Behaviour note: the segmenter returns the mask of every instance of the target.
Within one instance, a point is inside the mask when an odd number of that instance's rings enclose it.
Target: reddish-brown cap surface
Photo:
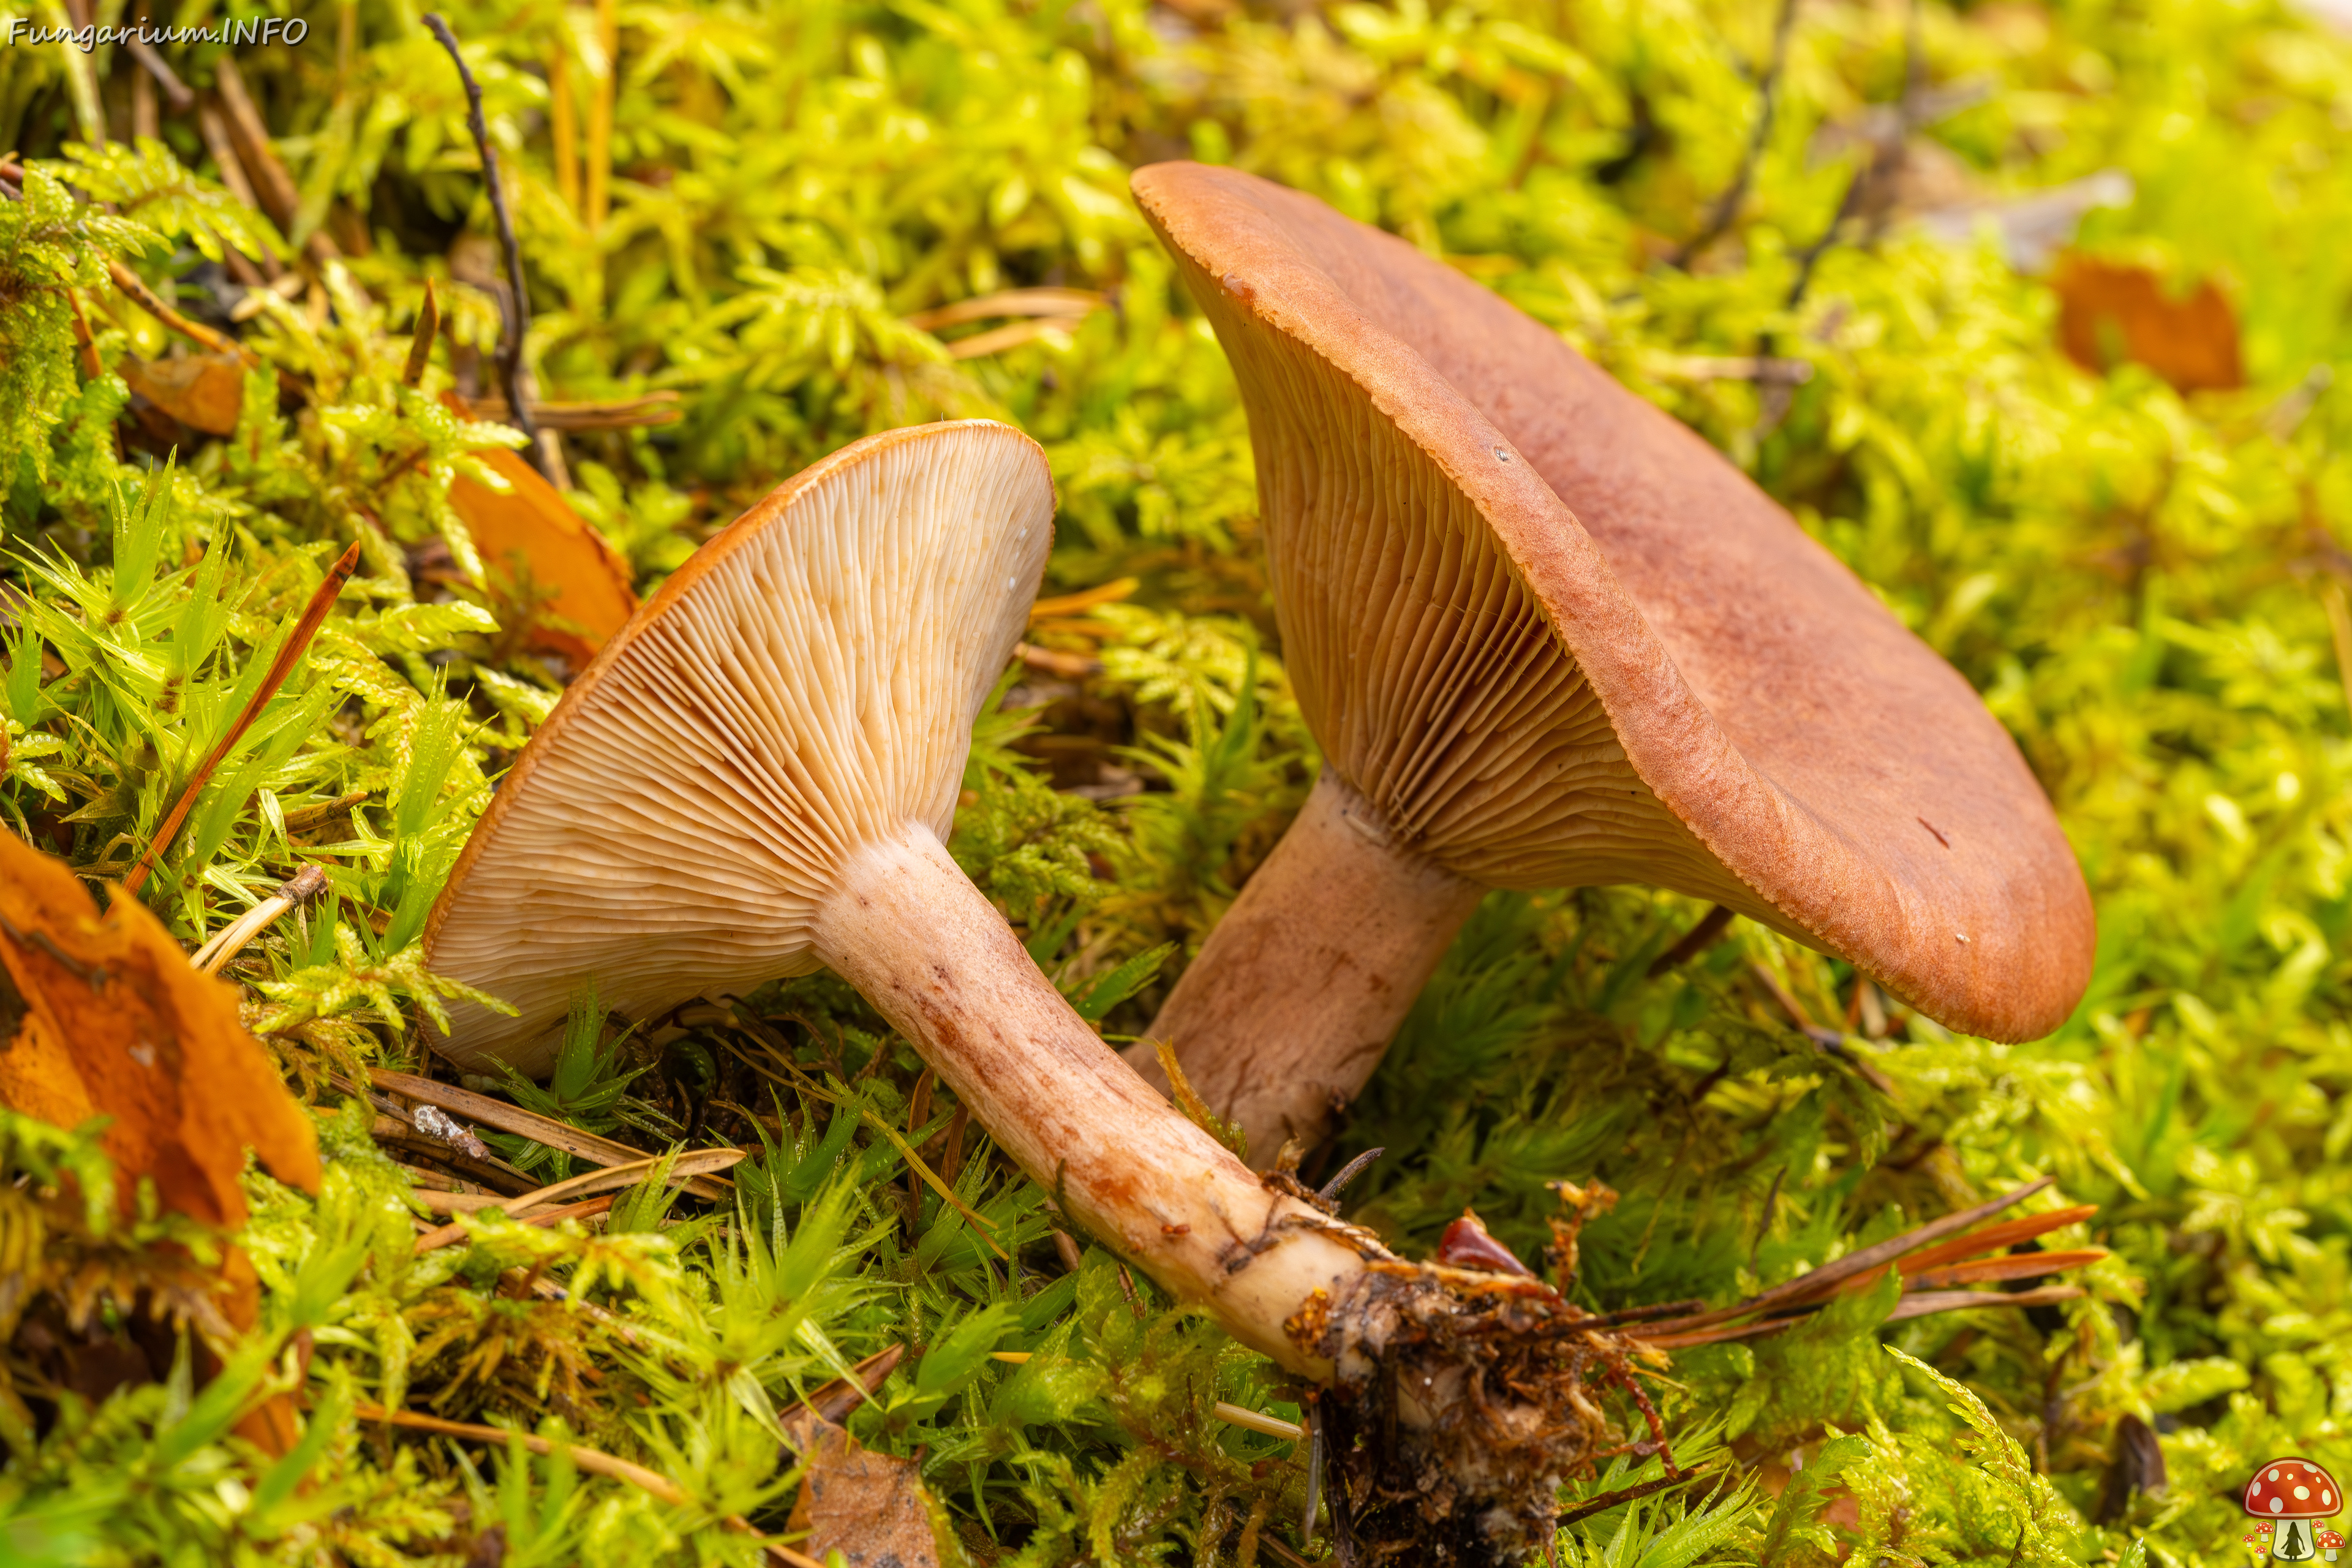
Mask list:
[[[1134,188],[1232,358],[1250,416],[1286,657],[1327,759],[1380,807],[1400,837],[1461,875],[1497,887],[1643,882],[1717,899],[1853,963],[1933,1018],[1995,1038],[2029,1039],[2062,1023],[2087,984],[2094,942],[2092,906],[2068,844],[2015,746],[1968,685],[1776,504],[1700,438],[1594,368],[1538,322],[1412,247],[1271,183],[1226,169],[1165,163],[1138,173]]]

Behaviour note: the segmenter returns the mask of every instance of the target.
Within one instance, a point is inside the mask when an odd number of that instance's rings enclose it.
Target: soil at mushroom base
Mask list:
[[[975,421],[891,432],[847,447],[782,487],[678,572],[565,694],[483,817],[436,911],[427,937],[436,968],[508,998],[515,1015],[458,1007],[445,1051],[463,1063],[543,1068],[551,1029],[585,985],[624,1012],[646,1016],[714,985],[740,986],[830,964],[901,1031],[1009,1155],[1087,1230],[1295,1376],[1331,1387],[1342,1470],[1406,1501],[1436,1561],[1507,1559],[1547,1539],[1559,1489],[1612,1437],[1588,1385],[1624,1378],[1625,1345],[1538,1279],[1397,1260],[1370,1234],[1250,1170],[1147,1086],[1077,1016],[943,848],[974,713],[1013,650],[1044,563],[1054,496],[1039,449],[1010,427]]]

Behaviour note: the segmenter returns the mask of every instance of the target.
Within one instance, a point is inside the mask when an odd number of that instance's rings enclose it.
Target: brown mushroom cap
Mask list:
[[[2343,1495],[2333,1478],[2323,1468],[2302,1458],[2273,1459],[2257,1470],[2247,1485],[2243,1498],[2243,1511],[2261,1519],[2309,1519],[2332,1517],[2344,1508]]]
[[[1772,500],[1697,436],[1622,387],[1497,296],[1402,242],[1274,184],[1227,169],[1171,163],[1139,171],[1134,190],[1227,350],[1247,405],[1286,662],[1328,762],[1379,808],[1401,841],[1471,881],[1523,888],[1636,881],[1717,900],[1853,963],[1931,1017],[1994,1038],[2029,1039],[2062,1023],[2088,983],[2095,921],[2083,879],[2042,791],[1973,690]]]
[[[975,714],[1024,627],[1050,542],[1055,495],[1042,450],[1011,426],[978,419],[886,432],[836,451],[777,489],[698,552],[630,621],[569,689],[494,796],[434,910],[425,938],[430,966],[517,1006],[515,1018],[467,1004],[454,1008],[449,1055],[467,1064],[499,1059],[527,1072],[544,1071],[571,995],[593,983],[601,1003],[639,1017],[715,987],[735,991],[815,968],[809,931],[845,855],[909,820],[948,836]]]

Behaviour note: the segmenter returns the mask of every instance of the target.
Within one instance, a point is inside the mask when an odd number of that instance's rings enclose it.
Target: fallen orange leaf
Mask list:
[[[2145,365],[2181,392],[2235,388],[2244,384],[2238,323],[2228,301],[2210,279],[2183,299],[2171,296],[2155,270],[2138,265],[2113,263],[2071,253],[2062,258],[2052,280],[2061,302],[2058,342],[2068,357],[2087,370],[2103,374],[2121,358]]]
[[[235,355],[207,354],[150,362],[126,357],[116,367],[130,388],[169,415],[195,430],[220,436],[234,434],[239,417],[246,369]]]
[[[808,1467],[789,1528],[808,1531],[802,1548],[814,1558],[838,1551],[854,1568],[938,1568],[940,1560],[916,1463],[860,1447],[841,1427],[822,1426],[806,1458]]]
[[[111,1118],[101,1145],[125,1175],[124,1202],[131,1201],[137,1177],[152,1176],[163,1206],[209,1225],[233,1228],[247,1217],[240,1177],[248,1146],[283,1181],[315,1190],[320,1172],[312,1127],[239,1018],[237,992],[228,984],[198,973],[159,921],[137,901],[120,897],[103,916],[68,866],[0,830],[0,956],[26,1007],[23,1026],[13,1043],[0,1044],[0,1101],[65,1127],[97,1112]]]
[[[502,494],[463,476],[453,479],[448,497],[488,566],[509,565],[518,555],[536,585],[554,591],[546,609],[579,628],[579,632],[542,625],[532,631],[532,644],[563,655],[576,668],[584,667],[600,647],[625,626],[637,606],[627,563],[528,462],[513,451],[495,449],[474,454],[512,488]],[[462,415],[463,405],[453,393],[443,399]]]
[[[103,915],[67,865],[0,830],[0,958],[19,1020],[13,1038],[0,1039],[0,1102],[58,1125],[71,1127],[95,1114],[108,1117],[100,1145],[124,1177],[118,1189],[125,1208],[135,1204],[140,1179],[151,1179],[161,1206],[215,1227],[236,1228],[247,1215],[240,1180],[248,1147],[280,1179],[315,1192],[321,1175],[314,1129],[239,1017],[237,992],[227,984],[197,972],[153,914],[121,893]],[[232,1248],[223,1261],[222,1317],[240,1330],[257,1321],[257,1284],[250,1261]],[[248,1416],[239,1430],[272,1451],[285,1452],[299,1432],[290,1406],[277,1397]]]

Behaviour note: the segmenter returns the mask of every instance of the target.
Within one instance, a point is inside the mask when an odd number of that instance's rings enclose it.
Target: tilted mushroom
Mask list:
[[[846,447],[782,486],[700,551],[604,648],[526,747],[467,845],[427,929],[429,964],[509,1000],[518,1016],[459,1005],[444,1051],[460,1062],[544,1070],[571,996],[592,983],[604,1003],[643,1017],[715,986],[736,990],[830,964],[904,1034],[1003,1148],[1081,1224],[1181,1300],[1206,1305],[1238,1339],[1297,1375],[1338,1386],[1321,1407],[1343,1434],[1366,1391],[1386,1391],[1380,1450],[1417,1478],[1442,1525],[1507,1555],[1547,1537],[1559,1485],[1608,1438],[1594,1404],[1576,1390],[1604,1371],[1623,1377],[1623,1345],[1524,1274],[1406,1264],[1279,1178],[1260,1179],[1129,1070],[1039,973],[1011,929],[944,850],[975,714],[1021,634],[1047,551],[1054,494],[1041,451],[1010,427],[977,420],[892,432]]]
[[[1054,493],[1042,452],[1010,426],[976,420],[891,432],[846,447],[782,486],[688,562],[571,688],[519,760],[470,839],[427,928],[429,963],[518,1007],[511,1019],[471,1005],[454,1009],[449,1057],[543,1073],[571,996],[590,985],[614,1010],[645,1017],[714,987],[738,990],[829,964],[907,1036],[1024,1172],[1066,1198],[1076,1218],[1183,1298],[1209,1301],[1241,1338],[1297,1370],[1310,1366],[1281,1328],[1310,1291],[1360,1268],[1355,1250],[1314,1230],[1323,1216],[1265,1190],[1254,1175],[1134,1076],[1064,1000],[944,849],[976,712],[1023,631],[1050,542]],[[1297,1213],[1308,1226],[1229,1272],[1231,1248]]]
[[[2003,1040],[2032,1038],[2061,1023],[2087,984],[2095,923],[2082,876],[2037,781],[1971,689],[1780,508],[1691,431],[1633,395],[1501,298],[1408,245],[1274,184],[1228,169],[1171,163],[1139,171],[1133,188],[1229,354],[1249,416],[1284,656],[1326,769],[1305,810],[1208,939],[1152,1025],[1211,1107],[1241,1122],[1260,1159],[1290,1134],[1312,1143],[1370,1077],[1404,1014],[1486,889],[1641,883],[1707,898],[1853,963],[1930,1018]],[[1145,1077],[1162,1082],[1148,1043],[1129,1053]]]

